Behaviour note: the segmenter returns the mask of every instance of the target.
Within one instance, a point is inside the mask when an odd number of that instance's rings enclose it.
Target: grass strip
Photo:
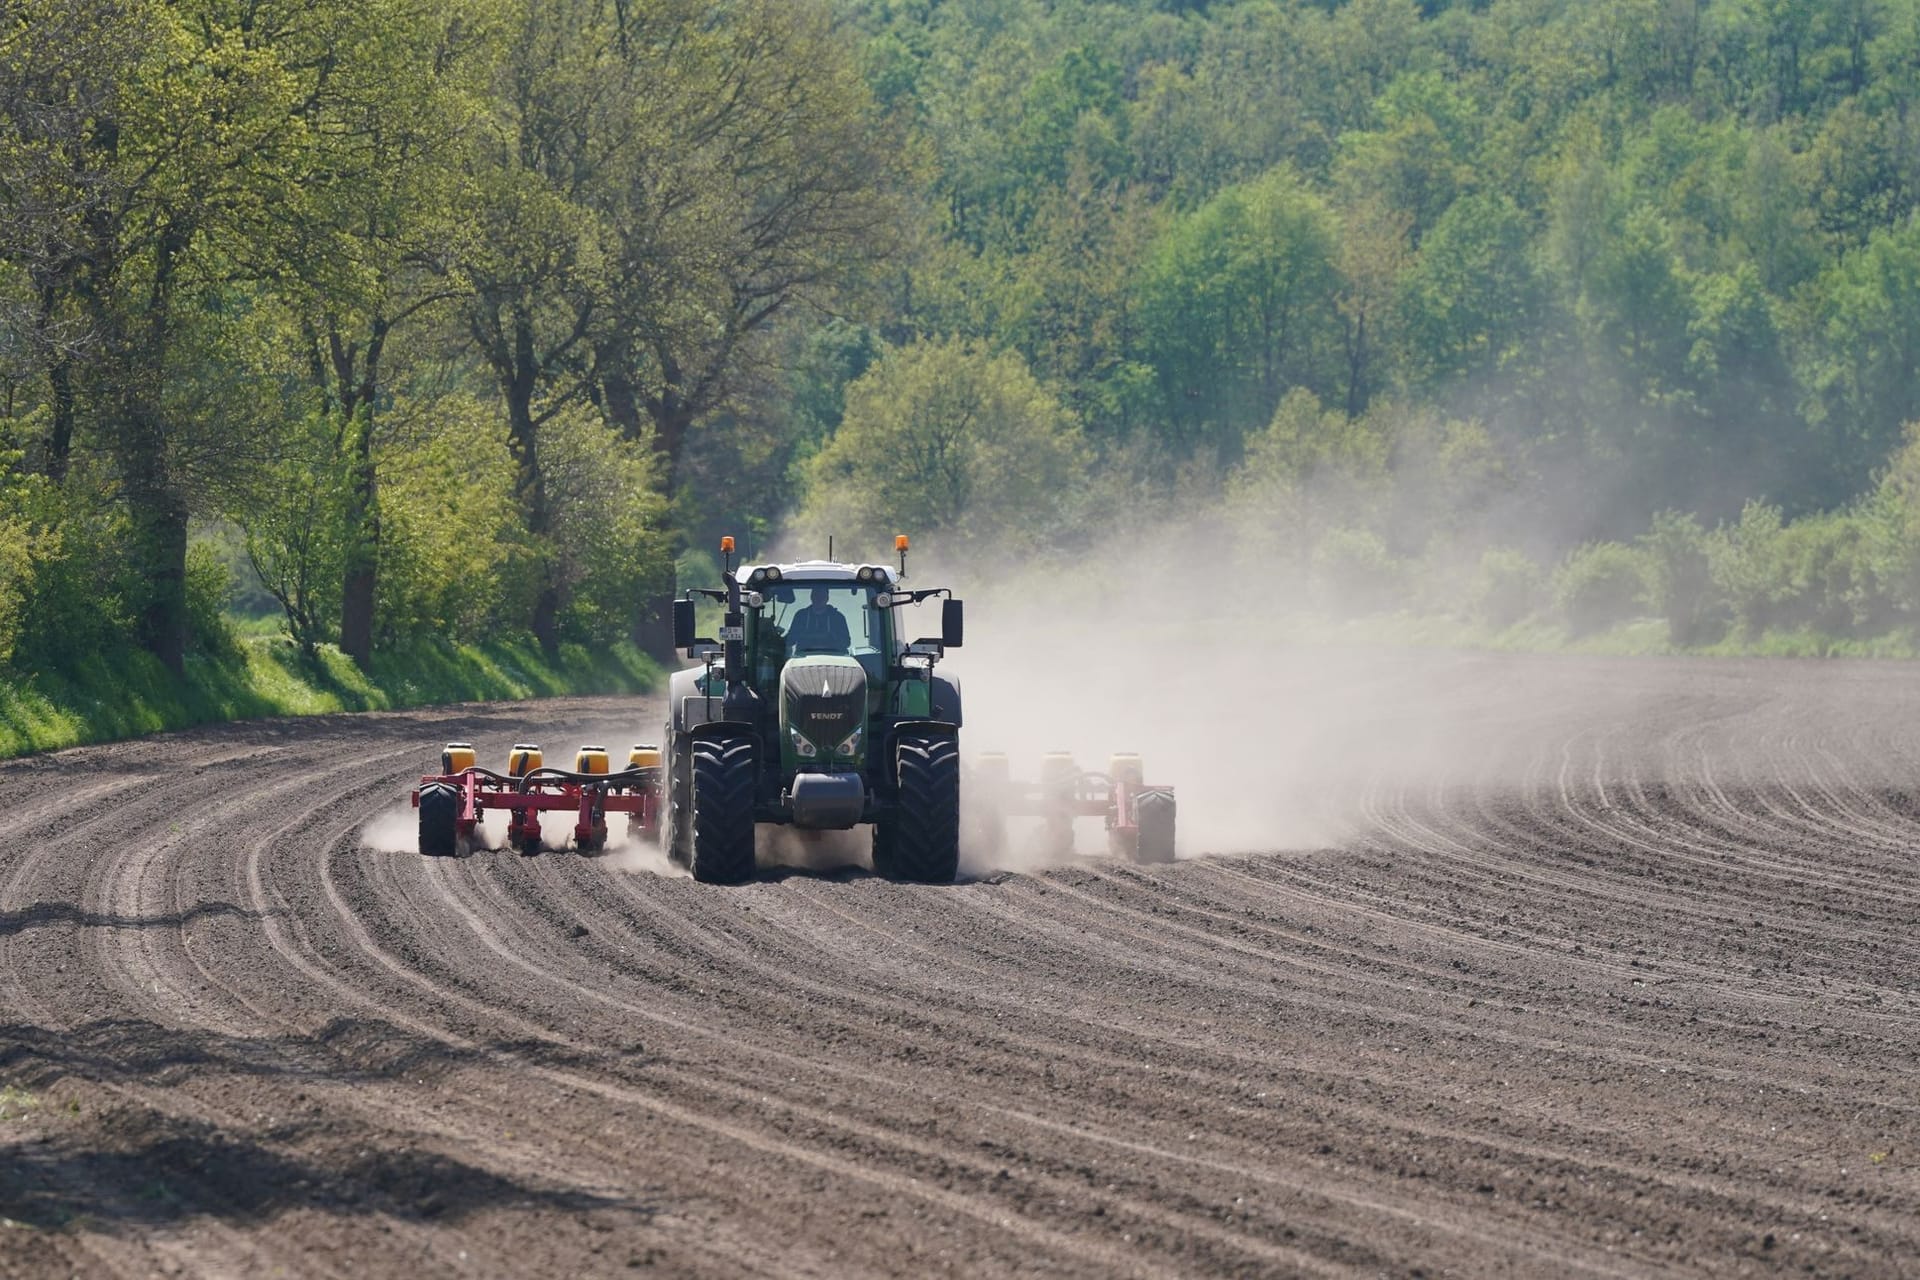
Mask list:
[[[513,700],[571,694],[641,693],[657,687],[663,675],[657,662],[624,643],[599,651],[563,644],[552,661],[530,639],[459,643],[431,639],[376,654],[371,672],[364,672],[336,649],[325,645],[310,659],[282,637],[250,636],[238,638],[223,653],[190,655],[183,677],[174,676],[152,656],[137,650],[83,655],[61,671],[19,672],[0,668],[0,759],[210,723],[261,717],[395,709],[471,701]]]

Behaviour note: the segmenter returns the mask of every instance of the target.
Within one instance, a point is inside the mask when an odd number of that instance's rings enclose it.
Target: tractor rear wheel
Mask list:
[[[752,739],[742,736],[695,739],[692,744],[690,865],[694,879],[705,883],[738,884],[751,878],[754,871],[754,801],[757,779],[756,749]]]
[[[1163,864],[1175,861],[1175,829],[1176,807],[1173,795],[1160,791],[1147,791],[1138,797],[1135,814],[1137,843],[1134,861],[1144,864]]]
[[[897,803],[893,814],[875,830],[875,866],[880,873],[915,883],[952,883],[958,874],[960,807],[960,762],[958,745],[953,737],[942,735],[904,735],[896,743]]]
[[[456,854],[458,841],[457,826],[460,793],[455,787],[442,783],[430,783],[421,787],[419,793],[419,852],[431,856],[452,856]]]

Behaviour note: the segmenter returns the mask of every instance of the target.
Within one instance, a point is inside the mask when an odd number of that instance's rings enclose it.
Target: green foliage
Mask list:
[[[1079,429],[1071,414],[1036,380],[1016,353],[995,353],[971,343],[929,341],[894,350],[847,389],[845,420],[830,444],[813,461],[802,526],[816,543],[832,532],[853,545],[881,546],[893,532],[923,530],[947,546],[1031,546],[1047,536],[1060,516],[1084,455]]]
[[[23,609],[31,588],[34,563],[32,532],[25,522],[16,518],[0,519],[0,664],[12,657],[20,633]]]
[[[1243,432],[1268,420],[1289,387],[1312,379],[1319,340],[1333,320],[1336,238],[1328,204],[1289,169],[1279,168],[1246,185],[1225,189],[1190,215],[1176,219],[1148,257],[1141,276],[1139,307],[1145,357],[1159,370],[1165,413],[1190,445],[1207,444],[1235,453]]]
[[[1604,542],[1585,545],[1567,556],[1552,576],[1551,588],[1554,602],[1573,636],[1588,636],[1636,617],[1644,611],[1648,587],[1648,567],[1644,554],[1619,543]]]
[[[1545,601],[1546,575],[1535,561],[1521,552],[1495,547],[1483,553],[1478,565],[1472,592],[1472,614],[1479,622],[1496,631],[1502,631],[1533,615]]]
[[[1316,546],[1313,562],[1314,587],[1319,604],[1337,616],[1360,616],[1391,610],[1404,600],[1409,574],[1408,566],[1393,557],[1380,537],[1368,530],[1338,528],[1327,533]]]
[[[1650,529],[1638,542],[1648,557],[1650,573],[1649,601],[1666,621],[1669,641],[1680,648],[1712,641],[1723,628],[1712,570],[1711,539],[1692,515],[1670,511],[1657,514]]]
[[[763,548],[795,508],[808,535],[926,531],[975,553],[1198,511],[1219,514],[1253,561],[1348,608],[1389,608],[1416,577],[1432,601],[1469,594],[1484,625],[1523,630],[1541,586],[1504,544],[1572,554],[1554,576],[1554,601],[1587,644],[1639,608],[1630,559],[1673,645],[1738,644],[1872,644],[1920,624],[1920,463],[1902,433],[1920,414],[1920,7],[1853,0],[1519,4],[872,3],[867,0],[742,0],[722,6],[590,0],[260,0],[21,0],[0,43],[0,664],[39,675],[143,645],[175,671],[233,652],[219,604],[229,591],[271,592],[309,666],[341,642],[364,672],[431,636],[537,632],[549,652],[641,633],[668,589],[673,555],[729,531]],[[251,561],[221,574],[201,530],[224,520],[243,530]]]
[[[621,437],[585,407],[551,420],[544,433],[545,468],[554,515],[553,529],[554,559],[562,587],[561,633],[568,639],[599,647],[628,637],[646,602],[672,589],[671,566],[663,528],[665,509],[655,478],[656,459],[650,449]]]
[[[383,644],[405,645],[429,636],[482,637],[518,627],[531,609],[533,567],[512,501],[512,470],[497,406],[475,395],[452,395],[404,411],[430,415],[437,429],[423,441],[394,439],[379,450],[381,538],[377,609]]]
[[[0,758],[238,718],[400,708],[485,699],[519,699],[577,693],[641,693],[659,687],[662,668],[626,643],[592,650],[567,644],[550,660],[529,639],[495,637],[464,643],[426,638],[384,648],[368,674],[330,645],[308,655],[282,637],[239,639],[227,652],[193,654],[179,679],[147,653],[126,648],[81,654],[66,670],[0,674]]]
[[[1410,378],[1428,385],[1446,385],[1461,379],[1490,377],[1524,340],[1535,321],[1538,303],[1527,247],[1531,229],[1525,216],[1506,196],[1473,194],[1454,201],[1440,214],[1400,282],[1400,320],[1407,345]]]
[[[26,498],[11,525],[26,528],[27,573],[14,581],[21,600],[11,659],[13,668],[36,671],[68,670],[81,656],[120,644],[133,625],[129,602],[137,597],[122,550],[127,533],[127,518],[89,478],[76,475],[63,487],[35,483],[25,487]]]
[[[233,513],[246,532],[246,550],[257,576],[285,613],[289,635],[307,654],[337,636],[343,578],[348,555],[350,483],[347,463],[335,446],[339,423],[327,414],[312,413],[291,423],[280,443],[283,453],[266,466]]]
[[[1711,551],[1713,578],[1748,637],[1773,628],[1806,628],[1832,635],[1854,635],[1885,628],[1895,619],[1900,572],[1897,559],[1891,557],[1872,508],[1813,516],[1787,523],[1776,508],[1751,503],[1738,523],[1720,532]]]
[[[1737,523],[1718,531],[1709,548],[1710,570],[1714,587],[1726,602],[1736,622],[1748,635],[1757,635],[1776,619],[1776,610],[1793,590],[1784,570],[1786,559],[1782,552],[1784,518],[1778,507],[1749,501]]]
[[[236,640],[226,612],[235,594],[234,582],[227,562],[216,548],[204,541],[189,544],[186,562],[185,596],[190,638],[193,648],[211,654],[228,655],[233,652]]]

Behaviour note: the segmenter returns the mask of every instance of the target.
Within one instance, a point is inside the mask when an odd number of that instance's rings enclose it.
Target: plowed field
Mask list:
[[[420,858],[390,839],[394,806],[448,737],[470,737],[490,761],[520,736],[557,744],[657,736],[657,706],[599,699],[229,726],[0,765],[0,1275],[696,1275],[1916,1275],[1920,1269],[1920,674],[1907,666],[1461,658],[1381,677],[1423,690],[1280,752],[1249,794],[1221,798],[1182,776],[1182,860],[1142,869],[1094,858],[939,887],[898,886],[853,867],[772,870],[739,890],[702,887],[640,855]],[[1271,813],[1275,837],[1211,849],[1202,805],[1231,802],[1238,822]]]

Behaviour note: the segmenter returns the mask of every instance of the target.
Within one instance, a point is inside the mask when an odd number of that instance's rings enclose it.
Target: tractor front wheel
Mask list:
[[[665,756],[666,775],[662,791],[662,840],[669,862],[679,866],[689,865],[691,857],[692,809],[690,780],[691,774],[691,743],[687,738],[669,733],[667,739],[669,746]]]
[[[957,741],[949,735],[909,735],[900,737],[896,746],[897,801],[894,812],[875,831],[874,858],[876,872],[915,883],[952,883],[958,874],[960,815],[960,761]]]
[[[757,754],[752,739],[745,737],[698,738],[692,742],[690,864],[693,878],[704,883],[739,884],[751,878],[755,870],[753,806],[757,780]]]

